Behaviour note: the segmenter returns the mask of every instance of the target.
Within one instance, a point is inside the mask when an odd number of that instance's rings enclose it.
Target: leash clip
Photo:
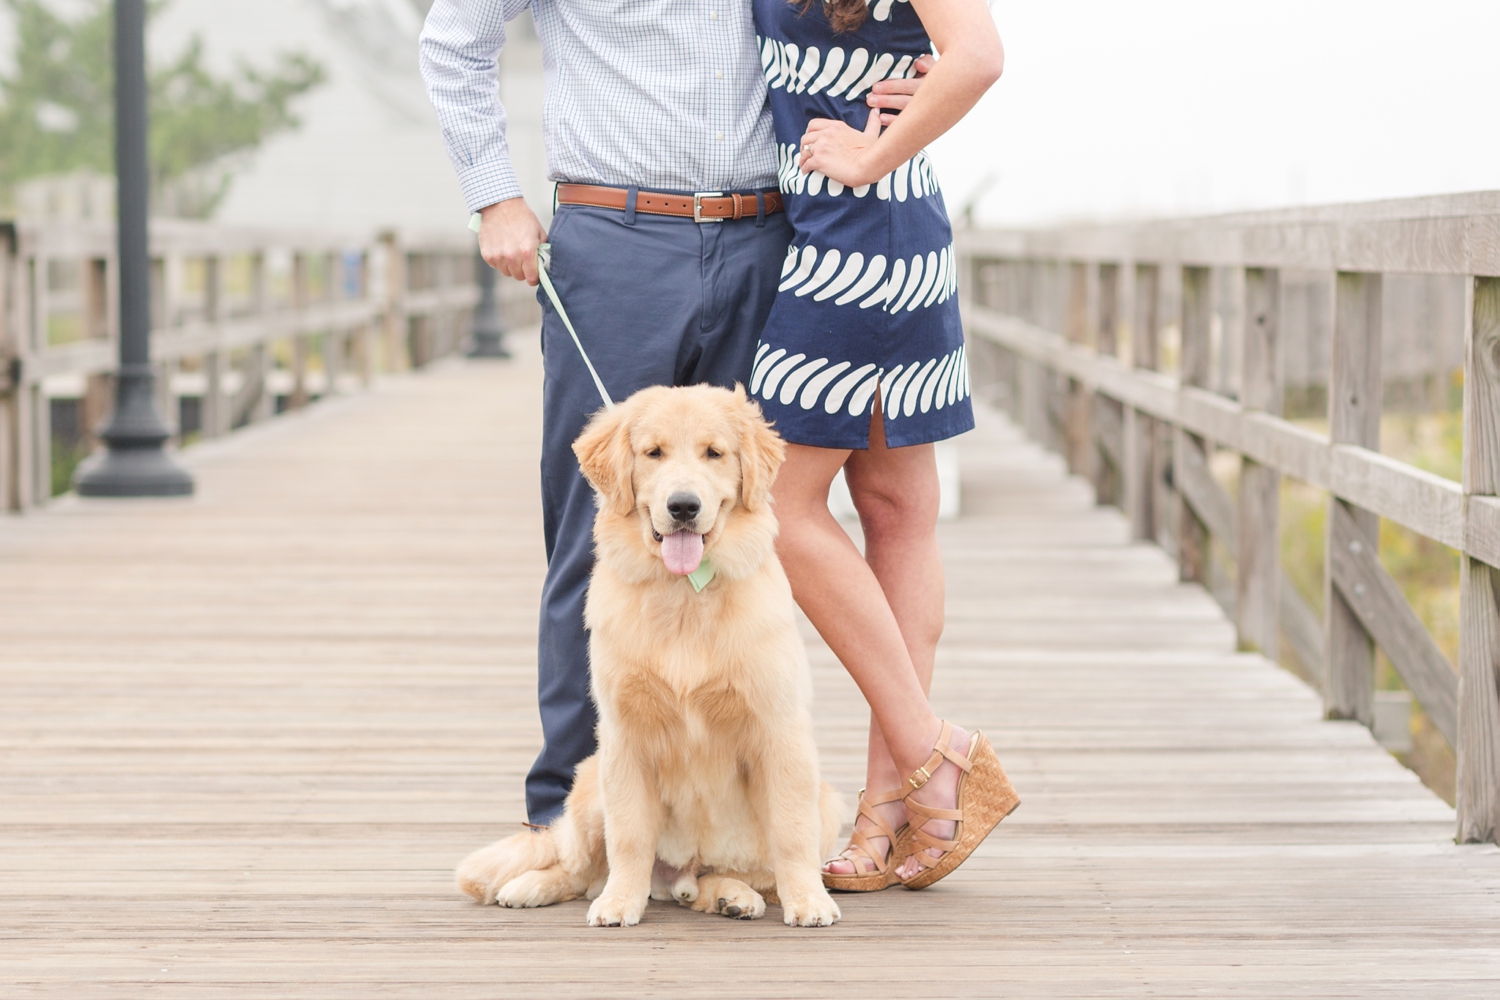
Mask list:
[[[711,223],[720,223],[726,221],[723,217],[703,217],[702,212],[702,199],[706,197],[723,197],[723,192],[714,191],[710,192],[698,192],[693,195],[693,221],[698,224]]]

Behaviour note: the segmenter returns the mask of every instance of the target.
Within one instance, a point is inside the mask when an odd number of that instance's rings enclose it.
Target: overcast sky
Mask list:
[[[992,7],[1008,52],[1005,76],[978,109],[933,149],[953,214],[991,173],[995,178],[977,212],[983,221],[1019,223],[1098,217],[1189,214],[1500,187],[1500,135],[1492,100],[1500,90],[1500,0],[1264,0],[1234,4],[1213,0],[995,0]],[[0,47],[9,52],[9,33],[0,22]],[[210,52],[219,47],[208,29]]]
[[[1500,2],[1490,0],[1265,0],[1232,4],[1216,0],[994,0],[993,9],[1008,54],[1004,76],[973,114],[933,148],[953,214],[991,170],[998,176],[978,213],[986,221],[1030,222],[1103,216],[1196,214],[1246,208],[1500,188],[1500,134],[1492,101],[1500,90]]]

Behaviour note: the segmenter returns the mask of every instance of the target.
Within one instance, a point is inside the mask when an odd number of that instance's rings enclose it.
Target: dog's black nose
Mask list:
[[[675,521],[684,522],[696,518],[701,509],[701,502],[697,496],[687,492],[678,492],[670,495],[667,501],[667,509]]]

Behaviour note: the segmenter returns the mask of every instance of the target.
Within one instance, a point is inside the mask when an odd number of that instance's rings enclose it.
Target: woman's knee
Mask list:
[[[893,536],[928,534],[935,528],[939,507],[939,486],[934,472],[929,484],[924,476],[916,476],[894,481],[879,477],[848,476],[851,498],[867,535]]]

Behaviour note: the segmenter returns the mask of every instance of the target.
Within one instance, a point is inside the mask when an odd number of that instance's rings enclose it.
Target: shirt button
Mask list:
[[[715,71],[715,79],[722,79],[722,71]]]
[[[717,12],[711,12],[710,17],[711,20],[717,20],[718,17]]]
[[[715,135],[716,140],[722,141],[724,137],[723,132],[719,132]]]

